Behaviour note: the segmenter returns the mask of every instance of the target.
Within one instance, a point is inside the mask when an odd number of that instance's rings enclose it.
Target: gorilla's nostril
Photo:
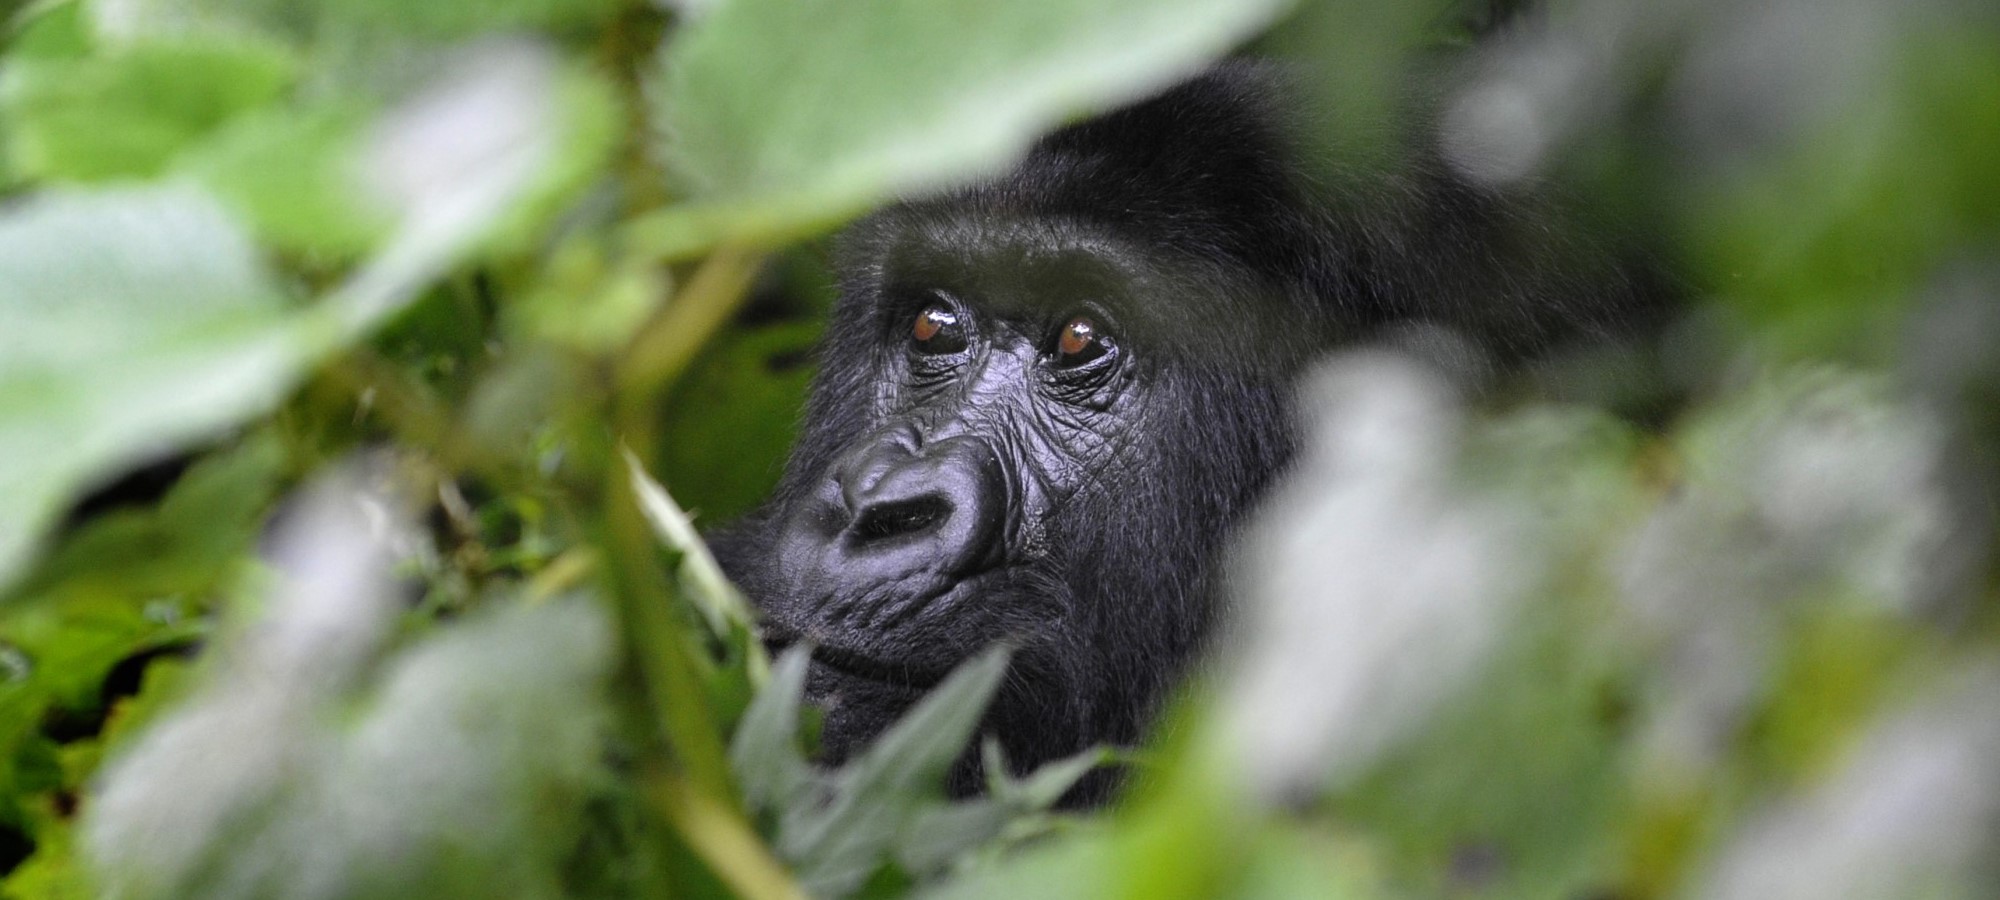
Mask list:
[[[860,541],[874,541],[901,536],[922,534],[931,531],[951,514],[953,506],[942,496],[930,495],[910,499],[870,504],[860,512],[850,530]]]

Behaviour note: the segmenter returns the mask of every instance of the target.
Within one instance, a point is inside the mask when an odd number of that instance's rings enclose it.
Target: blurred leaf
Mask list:
[[[497,607],[440,631],[403,652],[379,657],[401,603],[388,572],[403,529],[386,497],[358,492],[362,478],[354,474],[319,487],[272,541],[279,577],[258,623],[229,632],[207,678],[185,704],[148,726],[107,768],[87,822],[88,847],[109,894],[125,897],[314,897],[557,896],[561,865],[577,834],[580,800],[599,772],[610,636],[599,608],[582,600]]]
[[[1399,896],[1385,885],[1371,857],[1353,841],[1315,829],[1288,829],[1268,828],[1258,835],[1258,844],[1239,882],[1228,896],[1242,900],[1278,900],[1283,897],[1304,900],[1358,900]]]
[[[684,590],[717,636],[725,636],[733,627],[750,628],[756,619],[748,603],[727,578],[683,511],[661,485],[648,476],[638,459],[628,450],[623,454],[642,512],[658,537],[681,557],[678,573]]]
[[[284,250],[353,256],[377,245],[394,222],[386,209],[360,194],[359,152],[370,116],[362,109],[331,105],[305,110],[274,110],[243,117],[176,161],[175,172],[189,176],[241,214],[260,235]]]
[[[420,90],[391,109],[373,127],[360,159],[366,176],[362,186],[399,215],[391,241],[326,299],[314,338],[336,344],[350,341],[408,302],[415,293],[496,232],[547,177],[570,135],[559,109],[560,70],[552,51],[539,44],[496,40],[470,47]]]
[[[964,750],[1006,668],[1009,654],[996,648],[964,664],[856,758],[813,789],[797,790],[785,797],[774,842],[781,856],[796,864],[800,881],[808,890],[820,895],[844,895],[862,886],[895,852],[899,841],[939,806],[943,776]],[[979,830],[959,829],[958,837],[968,844],[991,836]],[[951,848],[923,846],[926,861],[948,856]],[[994,821],[974,812],[989,825]]]
[[[22,176],[90,180],[150,175],[161,170],[173,156],[241,112],[270,101],[291,82],[297,63],[280,48],[262,42],[141,43],[109,54],[82,58],[15,58],[0,76],[0,109],[8,118],[7,141],[12,164]]]
[[[749,238],[781,236],[832,223],[890,195],[934,188],[1003,167],[1042,132],[1071,118],[1163,88],[1229,48],[1291,5],[1287,0],[1029,0],[997,4],[978,0],[889,0],[860,6],[778,0],[738,0],[720,5],[689,24],[668,47],[660,101],[664,155],[700,204],[668,211],[638,227],[648,245],[670,255],[682,254],[732,235]]]
[[[1925,28],[1874,37],[1899,61],[1866,91],[1753,165],[1727,168],[1697,195],[1688,234],[1697,256],[1728,300],[1794,356],[1879,360],[1896,348],[1897,327],[1923,282],[1971,241],[1991,241],[2000,231],[2000,176],[1991,162],[2000,152],[2000,45],[1988,31],[1941,34]]]
[[[594,65],[573,64],[557,66],[547,73],[545,121],[541,125],[547,143],[537,167],[503,215],[498,217],[482,249],[488,252],[539,251],[545,244],[550,221],[565,212],[580,191],[600,180],[624,136],[627,115],[615,84]]]
[[[7,876],[0,888],[9,897],[32,898],[36,900],[97,900],[103,896],[90,881],[75,855],[70,833],[66,830],[58,834],[46,835],[44,843],[39,844],[35,854]]]
[[[419,4],[392,0],[322,0],[320,14],[342,21],[422,36],[451,37],[532,28],[574,28],[602,22],[622,8],[618,0],[428,0]]]
[[[0,582],[65,496],[103,470],[144,460],[272,404],[285,389],[302,349],[287,331],[280,291],[241,232],[211,201],[185,189],[40,196],[0,214]]]
[[[959,758],[1004,669],[1005,655],[996,651],[967,664],[898,722],[877,744],[841,770],[827,772],[813,768],[802,754],[798,729],[802,694],[810,656],[807,648],[794,648],[781,657],[739,726],[731,746],[732,765],[751,809],[777,814],[779,851],[798,866],[803,883],[818,894],[841,895],[854,892],[886,862],[915,879],[934,878],[1004,833],[1007,827],[1051,808],[1086,774],[1105,761],[1105,752],[1094,750],[1048,765],[1019,781],[1009,777],[996,745],[987,744],[984,755],[990,787],[987,796],[945,804],[936,794],[945,770]]]
[[[64,497],[101,471],[161,454],[275,404],[303,369],[362,336],[404,305],[491,230],[541,173],[560,135],[547,116],[553,76],[550,60],[532,46],[486,47],[381,123],[370,149],[383,190],[396,190],[402,216],[394,240],[319,305],[293,314],[244,234],[212,200],[185,187],[37,197],[0,215],[0,507],[0,584]]]
[[[943,871],[962,854],[997,835],[1016,812],[1007,806],[991,799],[975,799],[962,802],[925,808],[910,818],[898,836],[894,848],[894,860],[901,869],[917,873]]]
[[[458,625],[388,661],[378,690],[351,721],[328,729],[312,698],[293,696],[281,719],[262,721],[253,706],[218,709],[242,697],[229,680],[258,677],[253,671],[229,674],[143,735],[109,771],[101,805],[91,811],[92,857],[101,862],[106,884],[125,897],[247,897],[312,895],[332,897],[555,896],[556,873],[574,835],[576,802],[596,771],[602,708],[595,696],[607,662],[604,622],[588,604],[569,602],[554,606],[514,607]],[[229,776],[206,770],[260,757],[230,749],[250,728],[292,729],[271,748],[279,755]],[[164,844],[149,837],[164,825],[160,816],[218,829],[199,841]],[[232,790],[203,790],[220,776],[243,782]]]
[[[250,548],[277,493],[279,475],[286,461],[278,441],[269,433],[258,433],[240,445],[198,460],[176,481],[156,507],[115,509],[94,517],[50,548],[40,564],[28,573],[16,592],[28,603],[60,602],[84,592],[114,593],[131,599],[136,608],[140,601],[162,597],[203,595],[229,579],[233,564]]]
[[[1344,818],[1383,838],[1396,852],[1401,872],[1425,893],[1465,890],[1510,897],[1570,896],[1598,886],[1618,840],[1616,809],[1622,717],[1617,715],[1623,661],[1590,653],[1589,610],[1544,601],[1515,622],[1513,643],[1461,698],[1440,711],[1424,734],[1335,801]]]
[[[91,38],[84,11],[85,4],[76,0],[45,0],[30,4],[4,23],[9,31],[4,47],[8,59],[41,58],[45,59],[82,57],[90,50]]]
[[[813,772],[803,756],[798,730],[801,702],[810,656],[808,648],[796,647],[784,653],[774,665],[771,678],[753,700],[737,728],[730,746],[730,761],[749,809],[776,810],[794,802],[811,784]]]
[[[625,346],[673,291],[664,267],[640,260],[609,260],[601,242],[572,239],[559,246],[538,270],[535,283],[508,309],[510,326],[535,338],[592,353],[607,353]]]
[[[1011,776],[997,741],[989,739],[982,744],[984,768],[987,775],[989,794],[996,800],[1013,807],[1018,811],[1031,811],[1051,808],[1090,772],[1111,762],[1114,754],[1107,748],[1096,748],[1084,751],[1070,758],[1049,763],[1025,777],[1017,779]]]
[[[915,893],[926,900],[1006,900],[1031,897],[1040,900],[1097,900],[1104,897],[1141,896],[1114,891],[1123,860],[1118,852],[1118,831],[1102,827],[1068,835],[1062,841],[1035,848],[999,866],[980,870]]]

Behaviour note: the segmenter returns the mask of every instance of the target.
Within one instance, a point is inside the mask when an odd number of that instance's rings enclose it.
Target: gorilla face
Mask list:
[[[1226,307],[1224,291],[1170,265],[1093,228],[1050,221],[1000,221],[947,204],[881,218],[856,250],[867,259],[836,316],[845,324],[824,349],[830,360],[852,354],[867,365],[823,379],[817,404],[843,426],[830,451],[794,465],[803,472],[774,508],[768,569],[748,579],[775,642],[810,641],[816,649],[810,692],[828,713],[825,748],[836,757],[871,735],[956,665],[999,639],[1017,647],[1014,676],[996,711],[996,729],[1016,758],[1044,758],[1098,739],[1130,738],[1171,662],[1185,656],[1207,628],[1206,575],[1221,533],[1288,446],[1276,382],[1217,361],[1254,358],[1252,346],[1196,311]],[[1265,413],[1254,432],[1240,426],[1246,412]]]
[[[861,432],[842,447],[809,493],[786,508],[774,559],[776,589],[765,603],[775,629],[815,641],[826,666],[893,683],[929,684],[991,640],[1004,636],[1027,643],[1064,625],[1069,578],[1035,578],[1050,565],[1057,510],[1094,507],[1119,490],[1097,477],[1143,461],[1147,449],[1119,437],[1145,435],[1151,426],[1158,375],[1140,347],[1124,347],[1121,322],[1133,312],[1120,295],[1131,279],[1109,277],[1103,257],[1041,236],[1030,242],[958,237],[943,247],[914,232],[889,252],[881,286],[861,315],[876,326],[873,392]]]
[[[1477,339],[1501,358],[1545,345],[1558,333],[1603,331],[1628,289],[1539,266],[1547,251],[1516,267],[1494,246],[1550,230],[1449,182],[1406,177],[1380,203],[1330,204],[1308,187],[1277,123],[1268,71],[1229,65],[1129,109],[1052,134],[1010,175],[956,193],[893,206],[853,226],[839,244],[840,296],[828,326],[800,438],[775,496],[758,514],[712,537],[723,566],[762,610],[769,642],[815,647],[807,694],[827,713],[821,752],[835,762],[877,733],[961,661],[999,640],[1014,645],[1013,666],[983,726],[1019,765],[1033,766],[1096,744],[1133,742],[1212,629],[1227,535],[1293,453],[1289,383],[1314,352],[1412,321],[1435,322]],[[978,776],[969,762],[953,775],[955,789],[972,790]]]

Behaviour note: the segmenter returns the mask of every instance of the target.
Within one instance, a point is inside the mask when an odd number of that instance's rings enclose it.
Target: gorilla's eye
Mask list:
[[[914,319],[911,332],[915,348],[921,352],[933,354],[944,354],[956,352],[965,348],[965,338],[959,314],[947,306],[934,303],[923,308]]]
[[[1057,336],[1055,361],[1059,365],[1067,367],[1079,366],[1099,358],[1112,348],[1110,336],[1101,333],[1095,321],[1085,316],[1077,316],[1065,324]]]

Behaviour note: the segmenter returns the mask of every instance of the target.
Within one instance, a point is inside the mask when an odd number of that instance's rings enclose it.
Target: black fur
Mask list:
[[[799,440],[779,489],[763,510],[714,538],[724,565],[765,613],[774,643],[808,640],[822,647],[808,690],[829,707],[824,750],[836,760],[880,730],[950,666],[999,639],[1017,647],[1011,674],[985,726],[1024,768],[1099,743],[1134,742],[1213,628],[1225,539],[1294,452],[1291,382],[1315,354],[1421,321],[1467,336],[1498,369],[1575,340],[1617,336],[1655,317],[1649,294],[1600,257],[1579,257],[1572,242],[1551,243],[1540,212],[1457,182],[1421,148],[1398,171],[1371,173],[1366,190],[1310,170],[1289,133],[1280,83],[1266,68],[1238,63],[1215,69],[1154,99],[1050,135],[1010,175],[948,195],[895,205],[853,226],[839,244],[840,289]],[[1116,364],[1087,385],[1058,383],[1048,336],[1075,312],[1087,309],[1116,339]],[[911,317],[943,297],[979,327],[971,347],[954,362],[912,348]]]

